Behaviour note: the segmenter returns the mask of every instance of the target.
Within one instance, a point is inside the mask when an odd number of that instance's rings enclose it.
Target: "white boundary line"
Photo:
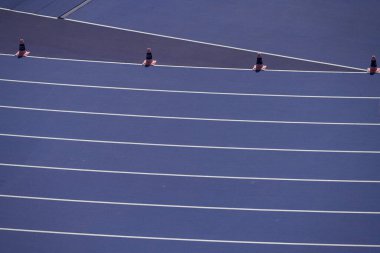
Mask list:
[[[137,33],[159,37],[172,39],[189,42],[206,45],[224,48],[242,51],[254,53],[260,53],[273,56],[290,59],[308,62],[312,63],[316,63],[325,65],[338,67],[367,72],[367,69],[360,68],[348,66],[317,61],[300,58],[293,57],[277,54],[270,53],[262,51],[251,50],[242,48],[229,46],[218,44],[199,41],[164,35],[140,31],[129,29],[112,26],[105,25],[77,20],[67,18],[66,20],[72,22],[79,23],[112,29]],[[0,8],[0,10],[4,10],[8,11],[36,16],[56,19],[58,19],[54,17],[41,15],[32,13],[13,10],[4,8]]]
[[[380,180],[352,180],[330,179],[313,179],[291,178],[276,178],[254,177],[247,177],[229,176],[207,175],[181,174],[159,173],[140,172],[132,171],[110,170],[85,169],[77,168],[57,167],[45,166],[41,166],[22,164],[18,164],[0,163],[0,167],[5,166],[16,168],[21,168],[42,169],[49,170],[66,171],[83,172],[98,173],[121,174],[133,175],[152,176],[177,177],[195,178],[212,179],[217,179],[240,180],[249,180],[272,181],[279,181],[302,182],[306,182],[329,183],[380,183]]]
[[[358,71],[324,71],[306,70],[290,70],[282,69],[284,70],[278,69],[266,69],[265,72],[279,72],[296,73],[316,73],[333,74],[369,74],[368,72]]]
[[[64,19],[70,15],[77,11],[81,8],[90,3],[93,0],[87,0],[83,1],[79,4],[77,5],[73,8],[63,14],[58,17],[60,19]]]
[[[53,57],[37,56],[29,55],[28,58],[42,59],[45,60],[67,61],[78,62],[92,63],[109,64],[122,65],[139,66],[143,65],[140,63],[118,62],[112,61],[90,60],[88,59],[82,59],[60,58]],[[266,69],[265,72],[277,72],[300,73],[310,73],[333,74],[368,74],[368,72],[360,71],[325,71],[303,70],[288,70],[270,69]],[[218,67],[196,66],[169,65],[163,65],[157,64],[154,67],[174,68],[193,69],[220,70],[241,71],[250,71],[254,72],[251,68],[236,68]],[[15,56],[12,54],[0,53],[0,56]]]
[[[103,234],[75,232],[51,231],[49,230],[34,230],[30,229],[10,228],[0,227],[0,231],[20,232],[31,233],[45,234],[66,235],[76,236],[99,237],[129,239],[155,240],[166,241],[180,241],[191,242],[212,243],[239,244],[267,245],[302,246],[309,246],[332,247],[344,247],[373,248],[380,248],[380,245],[374,244],[337,244],[315,243],[310,243],[288,242],[280,242],[258,241],[248,241],[226,240],[221,240],[201,239],[189,238],[155,237],[127,235]]]
[[[37,59],[48,60],[67,61],[81,62],[96,63],[101,63],[110,64],[123,65],[142,66],[142,64],[140,63],[133,63],[121,62],[105,61],[89,60],[79,59],[61,58],[37,56],[29,55],[28,58]],[[0,56],[16,57],[14,56],[16,55],[12,54],[0,53]],[[157,66],[156,64],[155,66]]]
[[[208,118],[184,117],[167,116],[151,115],[123,114],[117,113],[95,112],[85,111],[63,110],[42,108],[24,107],[1,105],[0,104],[0,108],[6,109],[25,110],[31,111],[50,112],[58,113],[79,114],[91,115],[106,116],[124,117],[139,118],[145,118],[177,120],[205,121],[220,122],[226,122],[249,123],[254,123],[277,124],[288,124],[311,125],[332,125],[355,126],[380,126],[380,123],[369,123],[347,122],[310,122],[288,121],[281,121],[259,120],[254,120],[232,119]]]
[[[314,210],[307,210],[285,209],[272,209],[250,208],[222,207],[208,206],[202,206],[180,205],[175,205],[147,203],[119,202],[101,201],[88,200],[74,199],[52,198],[44,197],[36,197],[28,196],[12,195],[0,194],[0,198],[24,199],[33,200],[51,201],[58,202],[66,202],[86,204],[118,205],[128,206],[151,207],[168,208],[191,209],[216,210],[223,211],[230,211],[253,212],[273,212],[296,213],[307,213],[330,214],[349,214],[372,215],[380,215],[380,212],[360,211],[342,211]]]
[[[25,14],[35,16],[46,18],[53,19],[57,19],[57,17],[56,17],[45,15],[38,14],[27,12],[16,10],[5,8],[0,7],[0,10],[12,12],[23,14]]]
[[[0,78],[0,81],[5,82],[15,83],[30,84],[47,85],[56,86],[70,87],[87,88],[101,89],[120,90],[135,91],[152,92],[173,93],[194,94],[213,95],[236,96],[241,96],[264,97],[272,97],[295,98],[302,98],[325,99],[368,99],[380,100],[380,97],[365,97],[343,96],[324,96],[302,95],[289,95],[277,94],[243,93],[235,93],[219,92],[201,91],[179,90],[152,89],[138,88],[128,87],[106,86],[102,86],[83,84],[73,84],[65,83],[47,82],[23,80],[8,79]]]
[[[205,149],[231,150],[259,151],[287,152],[299,152],[322,153],[337,153],[360,154],[380,154],[380,150],[329,150],[307,149],[296,149],[274,148],[245,147],[221,146],[212,146],[190,145],[176,144],[154,143],[135,142],[121,141],[100,140],[86,139],[80,139],[70,138],[56,137],[25,135],[16,134],[0,133],[0,136],[20,138],[39,139],[48,140],[67,141],[78,142],[97,143],[108,144],[129,145],[146,146],[165,147],[182,148]]]

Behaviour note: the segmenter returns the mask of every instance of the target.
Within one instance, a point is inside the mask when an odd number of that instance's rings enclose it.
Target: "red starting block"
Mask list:
[[[145,67],[154,66],[156,64],[157,60],[154,60],[152,55],[152,51],[151,48],[147,48],[146,58],[143,63],[143,64]]]
[[[30,52],[26,50],[26,48],[25,43],[23,39],[20,39],[19,42],[19,49],[17,53],[15,55],[19,58],[28,56],[30,53]]]
[[[267,69],[267,66],[265,65],[254,65],[252,69],[255,71],[259,72],[259,71],[263,70],[263,71]]]
[[[263,71],[267,69],[267,66],[263,64],[263,60],[261,55],[259,52],[257,55],[256,63],[253,67],[252,69],[257,72],[261,71],[262,69]]]
[[[23,57],[27,57],[30,53],[30,51],[19,51],[14,55],[17,56],[19,58]]]
[[[368,72],[372,75],[376,73],[380,73],[380,68],[377,67],[377,63],[376,58],[374,55],[371,57],[371,61],[370,68],[367,69]]]
[[[380,73],[380,68],[367,68],[367,72],[371,74]]]
[[[153,66],[158,62],[156,60],[144,60],[142,64],[147,67],[149,66]]]

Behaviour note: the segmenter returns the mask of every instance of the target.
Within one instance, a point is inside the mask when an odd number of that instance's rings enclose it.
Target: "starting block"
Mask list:
[[[376,57],[373,55],[371,59],[371,61],[370,68],[367,68],[367,72],[368,72],[372,75],[376,73],[380,73],[380,68],[377,67],[377,64]]]
[[[267,66],[263,64],[263,60],[260,52],[259,54],[258,52],[257,56],[256,63],[253,67],[252,69],[257,72],[259,72],[263,70],[263,71],[267,69]]]
[[[27,57],[30,53],[30,51],[19,51],[14,55],[17,56],[18,58]]]
[[[254,65],[252,69],[253,70],[257,72],[261,71],[265,71],[267,68],[267,66],[265,65]]]
[[[26,57],[30,54],[30,52],[26,50],[26,48],[25,43],[23,39],[20,39],[19,42],[19,49],[15,55],[19,58]]]
[[[367,72],[371,74],[373,74],[380,73],[380,68],[367,68]]]
[[[143,62],[142,64],[146,67],[153,66],[157,63],[157,60],[154,60],[152,55],[152,51],[151,48],[147,48],[146,58]]]
[[[142,64],[143,65],[147,67],[152,66],[153,66],[158,62],[155,60],[144,60]]]

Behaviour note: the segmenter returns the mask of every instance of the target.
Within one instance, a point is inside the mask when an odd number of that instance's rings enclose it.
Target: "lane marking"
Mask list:
[[[90,25],[107,28],[123,31],[126,31],[141,34],[149,35],[163,38],[167,38],[182,41],[205,45],[217,47],[230,49],[247,52],[254,53],[260,53],[268,55],[273,56],[289,59],[296,60],[324,65],[338,67],[355,70],[363,71],[367,72],[366,69],[348,66],[336,64],[329,63],[320,61],[316,61],[302,58],[293,57],[277,54],[270,53],[262,51],[253,50],[230,46],[213,43],[211,43],[200,41],[188,39],[176,37],[153,33],[146,32],[118,27],[89,22],[72,19],[65,19],[72,22]]]
[[[83,172],[98,173],[121,174],[133,175],[152,176],[177,177],[193,178],[212,179],[217,179],[240,180],[249,180],[272,181],[279,181],[302,182],[308,182],[331,183],[380,183],[380,180],[360,180],[338,179],[320,179],[298,178],[282,178],[260,177],[227,176],[209,175],[187,174],[159,173],[130,171],[112,170],[83,169],[81,168],[53,167],[51,166],[42,166],[23,164],[18,164],[0,163],[0,166],[9,167],[23,168],[42,169],[49,170],[66,171]]]
[[[301,70],[275,69],[266,69],[265,72],[280,72],[297,73],[316,73],[333,74],[368,74],[368,72],[358,71],[327,71],[309,70]]]
[[[64,19],[86,5],[92,1],[93,0],[82,0],[81,3],[80,3],[73,8],[69,10],[63,14],[58,17],[60,19]]]
[[[54,57],[34,56],[32,55],[27,57],[29,58],[42,59],[47,60],[68,61],[77,62],[96,63],[105,64],[126,65],[137,66],[141,66],[141,63],[118,62],[112,61],[91,60],[87,59],[58,58]],[[236,68],[218,67],[196,66],[172,65],[168,65],[156,64],[155,67],[173,68],[194,69],[218,70],[244,71],[253,71],[249,68]],[[278,72],[301,73],[310,73],[333,74],[368,74],[367,72],[359,71],[325,71],[303,70],[289,70],[271,69],[267,69],[266,72]],[[15,55],[1,53],[0,56],[13,56]]]
[[[123,65],[140,66],[141,68],[141,63],[118,62],[112,61],[105,61],[97,60],[83,59],[61,58],[52,57],[40,56],[29,55],[28,58],[42,59],[45,60],[68,61],[76,62],[95,63],[106,64]],[[166,65],[156,64],[155,67],[173,68],[194,69],[218,70],[242,71],[254,71],[249,68],[237,68],[219,67],[197,66],[172,65]],[[290,70],[268,69],[265,71],[272,72],[278,72],[301,73],[311,73],[332,74],[368,74],[368,72],[358,71],[325,71],[303,70]],[[0,56],[10,56],[14,57],[14,54],[0,53]]]
[[[315,243],[284,242],[257,241],[249,241],[227,240],[222,240],[200,239],[191,238],[155,237],[142,236],[128,235],[104,234],[93,233],[73,232],[56,231],[46,230],[23,229],[17,228],[0,227],[0,231],[20,232],[31,233],[45,234],[66,235],[78,236],[97,237],[117,238],[126,239],[156,240],[165,241],[178,241],[193,242],[212,243],[235,244],[248,244],[267,245],[302,246],[309,246],[332,247],[345,247],[372,248],[380,248],[380,245],[376,244],[337,244]]]
[[[301,98],[324,99],[359,99],[376,100],[380,100],[380,97],[376,97],[368,96],[364,97],[350,96],[324,96],[302,95],[297,95],[289,94],[291,95],[275,94],[271,94],[249,93],[231,93],[221,92],[201,91],[179,90],[153,89],[135,88],[131,87],[105,86],[101,86],[85,84],[73,84],[67,83],[47,82],[26,80],[8,79],[0,78],[0,81],[5,82],[13,83],[30,84],[44,85],[57,86],[68,87],[87,88],[117,90],[137,91],[148,92],[174,93],[189,94],[217,95],[234,96],[241,96],[264,97],[271,97],[294,98]]]
[[[379,215],[380,212],[370,211],[355,211],[317,210],[307,210],[285,209],[273,209],[251,208],[223,207],[209,206],[178,205],[161,204],[147,203],[120,202],[108,201],[99,201],[89,200],[56,198],[40,197],[28,196],[12,195],[0,194],[0,198],[22,199],[35,200],[49,201],[58,202],[68,202],[86,204],[92,204],[115,205],[131,206],[148,207],[170,208],[189,209],[201,209],[208,210],[231,211],[254,212],[274,212],[297,213],[308,213],[331,214],[349,214],[372,215]]]
[[[57,18],[52,16],[44,15],[33,13],[27,12],[16,10],[0,7],[0,10],[12,12],[17,13],[30,15],[40,17],[52,19],[57,19]]]
[[[110,64],[122,65],[141,66],[141,63],[133,63],[123,62],[107,61],[93,60],[85,59],[87,60],[81,59],[59,58],[54,57],[32,56],[28,56],[28,58],[32,58],[50,60],[66,61],[81,62],[93,63]],[[278,72],[301,73],[310,73],[333,74],[368,74],[367,72],[359,71],[324,71],[302,70],[289,70],[271,69],[267,69],[266,72]],[[156,64],[155,67],[173,68],[194,69],[220,70],[243,71],[252,71],[252,69],[244,68],[237,68],[217,67],[195,66],[170,65],[164,65]],[[15,56],[11,54],[5,54],[1,53],[0,56]]]
[[[332,125],[355,126],[380,126],[380,123],[369,123],[347,122],[321,122],[287,121],[281,121],[259,120],[254,120],[232,119],[208,118],[186,117],[165,116],[153,115],[147,115],[127,114],[111,113],[101,112],[81,111],[67,110],[49,109],[45,108],[23,107],[14,106],[0,105],[0,108],[6,109],[25,110],[31,111],[50,112],[58,113],[81,114],[89,115],[110,116],[122,117],[141,118],[166,119],[173,120],[184,120],[201,121],[224,122],[252,123],[278,124],[293,124],[316,125]]]
[[[245,147],[221,146],[212,146],[190,145],[176,144],[154,143],[135,142],[123,141],[97,140],[89,139],[77,139],[73,138],[53,137],[44,136],[24,135],[16,134],[0,133],[0,136],[20,138],[38,139],[49,140],[67,141],[78,142],[97,143],[108,144],[129,145],[146,146],[165,147],[182,148],[205,149],[230,150],[260,151],[286,152],[300,152],[323,153],[337,153],[360,154],[380,154],[380,150],[330,150],[308,149],[296,149],[274,148]]]

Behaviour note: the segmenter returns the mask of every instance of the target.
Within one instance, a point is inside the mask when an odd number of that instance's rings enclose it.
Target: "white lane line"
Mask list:
[[[297,213],[308,213],[331,214],[349,214],[372,215],[379,215],[380,212],[370,211],[347,211],[325,210],[307,210],[285,209],[273,209],[251,208],[223,207],[207,206],[180,205],[159,204],[149,203],[120,202],[86,200],[76,199],[52,198],[44,197],[26,196],[14,195],[0,194],[0,198],[22,199],[35,200],[49,201],[60,202],[68,202],[86,204],[118,205],[130,206],[149,207],[169,208],[190,209],[200,209],[209,210],[230,211],[253,212],[274,212]]]
[[[296,73],[307,73],[328,74],[368,74],[368,72],[360,71],[328,71],[306,70],[302,70],[282,69],[266,69],[266,70],[262,72],[275,72]],[[162,65],[158,64],[154,66],[161,67],[174,68],[195,69],[199,69],[220,70],[224,70],[245,71],[253,71],[252,69],[240,68],[233,68],[213,67],[203,67],[199,66],[169,65]]]
[[[29,233],[45,234],[66,235],[76,236],[99,237],[129,239],[153,240],[168,241],[178,241],[191,242],[212,243],[235,244],[243,244],[266,245],[272,245],[295,246],[308,246],[331,247],[347,247],[351,248],[355,247],[362,248],[380,248],[380,245],[376,244],[338,244],[316,243],[290,242],[282,242],[260,241],[249,241],[227,240],[218,240],[204,239],[169,237],[150,237],[146,236],[126,235],[104,234],[93,233],[73,232],[56,231],[46,230],[24,229],[16,228],[0,227],[0,231],[20,232]]]
[[[40,59],[47,60],[67,61],[80,62],[99,63],[111,64],[126,65],[138,66],[142,66],[142,64],[140,63],[131,63],[123,62],[105,61],[89,60],[79,59],[61,58],[36,56],[34,55],[29,55],[28,58]],[[6,56],[15,57],[15,55],[13,54],[0,53],[0,56]]]
[[[48,140],[67,141],[78,142],[97,143],[108,144],[129,145],[146,146],[165,147],[182,148],[205,149],[231,150],[259,151],[287,152],[300,152],[323,153],[338,153],[361,154],[380,154],[380,150],[329,150],[307,149],[296,149],[274,148],[245,147],[221,146],[212,146],[190,145],[176,144],[154,143],[135,142],[121,141],[100,140],[86,139],[65,138],[61,137],[38,136],[30,135],[24,135],[16,134],[0,133],[0,136],[20,138],[39,139]]]
[[[56,17],[44,15],[33,13],[27,12],[16,10],[0,7],[0,10],[12,12],[17,13],[30,15],[35,16],[46,18],[53,19],[57,19]]]
[[[103,86],[84,84],[59,83],[55,82],[50,82],[36,81],[26,80],[8,79],[0,78],[0,81],[5,82],[13,83],[32,84],[42,85],[59,86],[66,87],[89,88],[99,89],[120,90],[134,91],[153,92],[171,93],[192,94],[214,95],[237,96],[241,96],[264,97],[272,97],[295,98],[301,98],[324,99],[356,99],[379,100],[380,97],[368,96],[364,97],[352,96],[322,96],[304,95],[300,95],[288,94],[290,95],[282,94],[271,94],[249,93],[232,93],[220,92],[200,91],[178,90],[154,89],[149,89],[128,87],[108,86]]]
[[[281,178],[259,177],[249,177],[227,176],[209,175],[187,174],[160,173],[146,172],[127,171],[115,170],[105,170],[89,169],[75,168],[59,167],[45,166],[41,166],[22,164],[18,164],[0,163],[0,167],[24,168],[39,169],[51,170],[66,171],[83,172],[98,173],[121,174],[133,175],[152,176],[177,177],[193,178],[212,179],[217,179],[240,180],[249,180],[272,181],[279,181],[302,182],[307,182],[330,183],[380,183],[380,180],[360,180],[338,179],[322,179],[288,178]]]
[[[289,59],[302,61],[307,62],[320,64],[330,66],[345,68],[355,70],[363,71],[367,72],[366,69],[348,66],[335,64],[324,62],[311,60],[300,58],[293,57],[277,54],[270,53],[262,51],[253,50],[230,46],[213,43],[211,43],[200,41],[182,38],[153,33],[146,32],[135,30],[118,27],[106,25],[90,22],[83,21],[72,19],[66,19],[66,20],[73,22],[91,25],[101,27],[124,31],[132,32],[142,34],[171,39],[189,42],[205,45],[217,47],[230,49],[247,52],[254,53],[260,53],[268,55],[273,56]]]
[[[90,3],[93,0],[86,0],[84,1],[82,0],[80,4],[77,5],[73,8],[63,14],[58,17],[60,19],[64,19],[70,15],[71,15],[77,11],[82,8],[86,5]]]
[[[368,72],[360,71],[327,71],[309,70],[298,70],[276,69],[266,69],[265,72],[280,72],[297,73],[316,73],[333,74],[368,74]]]
[[[83,111],[63,110],[42,108],[26,107],[10,106],[4,105],[0,105],[0,108],[6,109],[25,110],[33,111],[50,112],[62,113],[91,115],[110,116],[122,117],[143,118],[164,119],[177,120],[184,120],[201,121],[224,122],[252,123],[278,124],[293,124],[316,125],[332,125],[355,126],[380,126],[380,123],[369,123],[347,122],[321,122],[287,121],[280,121],[258,120],[253,120],[231,119],[209,118],[181,117],[170,116],[148,115],[126,114],[113,113],[99,112]]]
[[[47,60],[67,61],[78,62],[92,63],[109,64],[122,65],[141,66],[141,63],[118,62],[112,61],[105,61],[97,60],[83,59],[61,58],[53,57],[37,56],[29,55],[28,58],[42,59]],[[172,65],[166,65],[156,64],[155,67],[173,68],[194,69],[218,70],[244,71],[254,71],[249,68],[238,68],[218,67],[196,66]],[[333,74],[368,74],[368,72],[360,71],[325,71],[303,70],[288,70],[270,69],[265,70],[271,72],[278,72],[301,73],[310,73]],[[0,53],[0,56],[10,56],[14,57],[14,54],[10,54]]]

